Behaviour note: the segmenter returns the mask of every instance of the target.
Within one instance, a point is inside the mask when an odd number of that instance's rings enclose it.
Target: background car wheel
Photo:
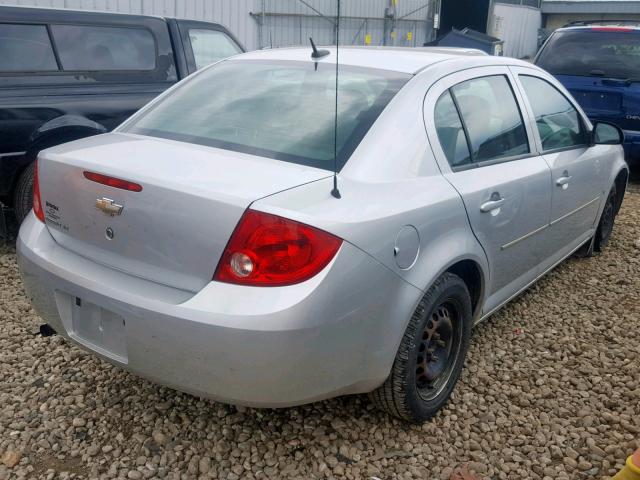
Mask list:
[[[616,201],[617,193],[615,184],[610,191],[599,222],[596,233],[594,245],[594,249],[600,253],[605,248],[609,241],[613,232],[616,214]]]
[[[401,419],[416,423],[421,423],[435,415],[440,408],[447,402],[459,377],[469,345],[472,325],[472,311],[470,295],[466,286],[460,277],[450,273],[444,273],[428,290],[417,307],[406,330],[395,358],[391,373],[383,385],[370,394],[372,401],[380,408]]]
[[[31,162],[25,169],[20,176],[17,183],[14,194],[14,205],[15,217],[20,224],[32,208],[33,204],[33,185],[35,166],[35,162]]]

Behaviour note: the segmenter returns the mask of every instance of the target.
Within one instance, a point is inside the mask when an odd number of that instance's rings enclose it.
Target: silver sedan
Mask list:
[[[607,245],[629,176],[621,147],[622,133],[606,122],[592,125],[575,101],[553,77],[531,64],[466,50],[341,48],[336,106],[335,48],[321,58],[311,56],[311,49],[297,48],[243,54],[206,68],[172,88],[111,133],[69,143],[42,152],[38,160],[33,211],[22,226],[18,242],[19,260],[26,290],[39,313],[60,334],[106,360],[159,383],[224,402],[261,407],[284,407],[346,394],[370,392],[374,403],[403,419],[419,423],[435,414],[450,396],[462,369],[472,328],[573,253],[589,256]]]

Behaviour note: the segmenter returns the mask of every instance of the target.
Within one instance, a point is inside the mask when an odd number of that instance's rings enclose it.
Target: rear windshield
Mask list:
[[[558,32],[553,35],[541,53],[537,61],[537,65],[556,75],[598,76],[602,77],[626,79],[637,79],[640,74],[640,31],[608,31],[604,29],[593,29]]]
[[[331,170],[334,166],[335,64],[319,63],[316,70],[313,62],[273,62],[241,60],[219,63],[188,80],[132,123],[126,125],[122,131],[210,146]],[[387,104],[411,76],[405,74],[379,70],[341,66],[339,76],[338,133],[337,137],[338,167],[342,167]]]

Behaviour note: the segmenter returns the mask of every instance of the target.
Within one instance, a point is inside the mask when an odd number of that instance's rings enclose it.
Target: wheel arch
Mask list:
[[[20,164],[13,172],[8,194],[13,202],[13,196],[20,178],[29,165],[34,161],[37,155],[41,150],[64,143],[82,138],[107,132],[109,130],[104,126],[85,117],[76,115],[63,115],[47,121],[43,124],[30,135],[25,153]]]
[[[109,130],[104,126],[85,117],[77,115],[62,115],[46,122],[31,133],[26,148],[26,152],[20,159],[17,166],[13,169],[7,183],[8,188],[7,195],[10,203],[15,207],[16,198],[15,200],[16,191],[21,178],[28,167],[35,159],[37,155],[41,150],[71,141],[102,133],[106,133]]]
[[[53,146],[70,141],[102,133],[106,133],[109,130],[101,124],[79,115],[62,115],[46,122],[33,132],[30,137],[27,152],[27,156],[33,157],[41,150]]]
[[[615,212],[618,213],[621,207],[624,197],[626,190],[629,177],[629,170],[626,168],[622,168],[617,174],[614,181],[614,184],[616,188],[616,207]]]
[[[447,267],[443,273],[449,272],[454,274],[461,278],[469,291],[471,298],[473,316],[474,320],[478,319],[482,310],[482,300],[484,296],[486,282],[484,272],[482,266],[476,261],[472,259],[461,259]]]

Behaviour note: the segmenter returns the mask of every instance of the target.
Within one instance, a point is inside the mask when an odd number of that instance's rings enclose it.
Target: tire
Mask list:
[[[472,309],[469,291],[461,278],[451,273],[444,273],[426,292],[412,316],[400,344],[390,375],[381,387],[370,393],[370,397],[375,405],[392,415],[408,422],[421,423],[434,416],[447,402],[459,378],[469,345],[472,327]]]
[[[594,247],[595,251],[602,252],[609,242],[613,231],[617,209],[617,191],[615,185],[611,189],[608,196],[595,234]]]
[[[20,224],[33,207],[33,186],[35,167],[35,162],[31,162],[21,174],[17,182],[14,194],[14,206],[15,216],[19,224]]]

